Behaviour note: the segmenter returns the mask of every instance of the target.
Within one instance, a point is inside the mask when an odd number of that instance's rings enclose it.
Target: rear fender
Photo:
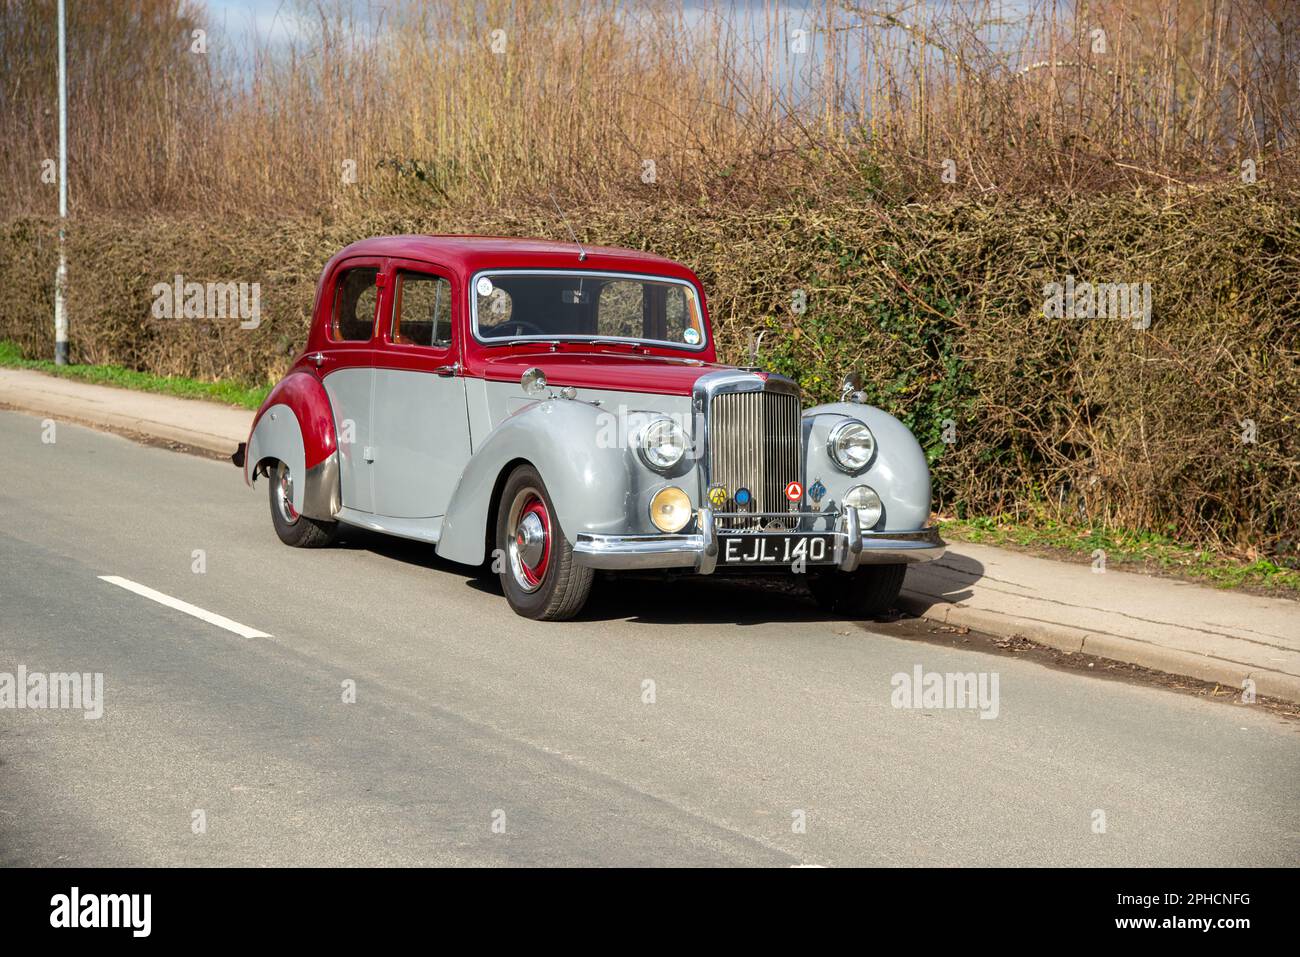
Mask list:
[[[331,520],[340,508],[339,462],[332,409],[323,385],[313,374],[303,371],[288,374],[270,393],[255,418],[248,442],[244,465],[246,483],[252,486],[258,474],[265,474],[271,462],[284,461],[291,475],[293,507],[302,514],[320,520]]]

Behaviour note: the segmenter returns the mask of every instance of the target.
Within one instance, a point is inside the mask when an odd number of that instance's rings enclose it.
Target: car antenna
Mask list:
[[[587,254],[581,243],[578,240],[569,222],[563,213],[557,202],[553,193],[549,193],[557,212],[569,233],[574,243],[578,248],[579,252],[579,262],[585,261]]]

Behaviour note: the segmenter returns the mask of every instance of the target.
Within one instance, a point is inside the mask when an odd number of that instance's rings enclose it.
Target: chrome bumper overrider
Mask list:
[[[580,564],[597,569],[618,570],[692,568],[699,574],[713,573],[718,563],[718,530],[714,513],[708,507],[698,511],[698,532],[685,534],[618,535],[578,534],[574,546],[575,560]],[[844,571],[852,571],[861,565],[927,562],[943,556],[945,545],[934,526],[912,531],[861,532],[854,510],[835,517],[833,528],[816,530],[805,528],[767,532],[728,529],[727,534],[740,536],[781,535],[833,535],[837,554],[834,566]],[[791,514],[781,516],[801,518],[800,524],[828,521],[824,513]]]

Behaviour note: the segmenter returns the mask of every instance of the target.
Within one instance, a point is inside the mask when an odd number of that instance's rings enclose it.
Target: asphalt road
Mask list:
[[[44,443],[39,419],[0,412],[0,672],[102,672],[104,717],[88,721],[76,710],[0,710],[0,865],[797,865],[1294,865],[1300,862],[1300,726],[1257,708],[1211,702],[1162,689],[1095,679],[1012,658],[932,645],[826,617],[804,600],[715,581],[603,583],[581,621],[546,625],[514,617],[491,579],[434,558],[429,548],[360,534],[329,550],[290,550],[274,537],[263,487],[247,490],[236,468],[61,424],[53,444]],[[893,707],[891,676],[923,670],[999,674],[998,717],[986,721],[971,709]],[[247,639],[99,579],[118,575],[271,635]],[[356,703],[344,703],[344,682],[355,682]],[[207,570],[196,574],[194,550],[202,550]]]

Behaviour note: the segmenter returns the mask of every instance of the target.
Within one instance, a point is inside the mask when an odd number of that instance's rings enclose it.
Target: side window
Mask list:
[[[378,269],[373,267],[347,269],[337,280],[329,336],[336,341],[369,341],[372,337],[378,294],[377,281]]]
[[[410,272],[398,272],[390,339],[395,343],[444,348],[450,345],[452,332],[451,317],[451,288],[448,279],[432,275]]]

